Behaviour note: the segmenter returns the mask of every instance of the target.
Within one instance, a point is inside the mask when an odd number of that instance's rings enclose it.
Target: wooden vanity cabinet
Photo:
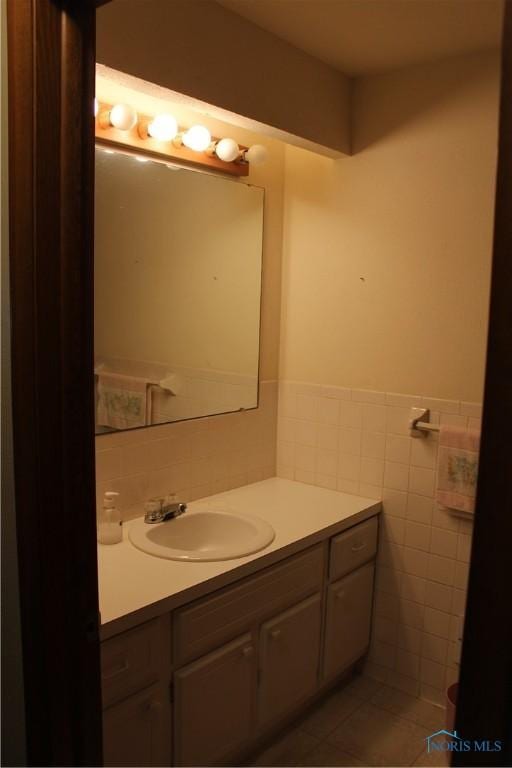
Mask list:
[[[378,524],[376,516],[239,581],[176,609],[172,614],[159,617],[102,643],[102,666],[104,718],[104,761],[106,766],[207,766],[231,762],[333,682],[366,653],[370,637]]]
[[[269,708],[265,724],[286,712],[317,685],[321,623],[321,592],[325,576],[327,547],[323,542],[175,611],[173,618],[174,638],[174,655],[178,669],[174,673],[175,761],[178,766],[219,764],[248,744],[258,731],[263,713]]]

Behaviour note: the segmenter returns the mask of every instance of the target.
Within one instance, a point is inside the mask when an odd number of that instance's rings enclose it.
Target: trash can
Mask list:
[[[456,710],[458,691],[458,681],[449,686],[446,693],[446,729],[453,732],[455,725]]]

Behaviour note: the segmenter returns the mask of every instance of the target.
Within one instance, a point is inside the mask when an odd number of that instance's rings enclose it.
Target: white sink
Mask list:
[[[205,508],[187,512],[178,518],[156,524],[146,524],[143,519],[136,520],[129,528],[129,538],[134,546],[148,554],[167,559],[187,561],[218,561],[238,558],[262,550],[272,542],[275,536],[275,531],[269,524],[259,518],[230,511]]]

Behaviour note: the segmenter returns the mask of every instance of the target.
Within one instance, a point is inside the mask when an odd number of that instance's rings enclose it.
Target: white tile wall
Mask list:
[[[278,412],[276,382],[260,383],[260,409],[96,437],[98,501],[105,490],[119,490],[125,519],[139,515],[144,499],[173,491],[187,501],[276,475],[276,425],[277,421],[277,475],[384,501],[377,565],[373,638],[366,672],[402,690],[443,704],[445,687],[457,677],[459,648],[470,555],[472,524],[438,508],[433,499],[438,437],[410,438],[407,425],[410,406],[431,407],[431,420],[479,427],[480,404],[435,399],[426,397],[287,382],[280,384]]]
[[[480,404],[424,397],[282,381],[279,388],[277,470],[278,476],[383,500],[376,580],[374,630],[367,668],[367,673],[400,689],[438,703],[444,703],[445,688],[457,678],[461,616],[464,610],[471,540],[472,524],[436,507],[434,497],[438,439],[436,433],[423,438],[410,438],[408,430],[408,415],[410,406],[430,407],[432,422],[479,427],[481,412]]]
[[[260,408],[241,413],[234,413],[96,436],[96,479],[97,501],[98,506],[106,490],[114,490],[120,492],[120,507],[126,520],[140,515],[143,502],[150,497],[175,492],[183,500],[188,501],[274,476],[276,463],[277,382],[260,382]]]

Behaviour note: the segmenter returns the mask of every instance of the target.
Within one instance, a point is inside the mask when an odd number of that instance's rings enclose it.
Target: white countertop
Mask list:
[[[258,516],[272,525],[276,534],[273,542],[262,551],[238,559],[216,562],[181,562],[154,557],[135,548],[128,539],[129,522],[125,523],[122,542],[114,545],[98,545],[99,599],[103,639],[224,586],[341,531],[378,513],[381,508],[381,502],[280,478],[272,478],[190,503],[188,509],[193,510],[196,504],[203,507],[206,502],[225,503],[238,512]]]

